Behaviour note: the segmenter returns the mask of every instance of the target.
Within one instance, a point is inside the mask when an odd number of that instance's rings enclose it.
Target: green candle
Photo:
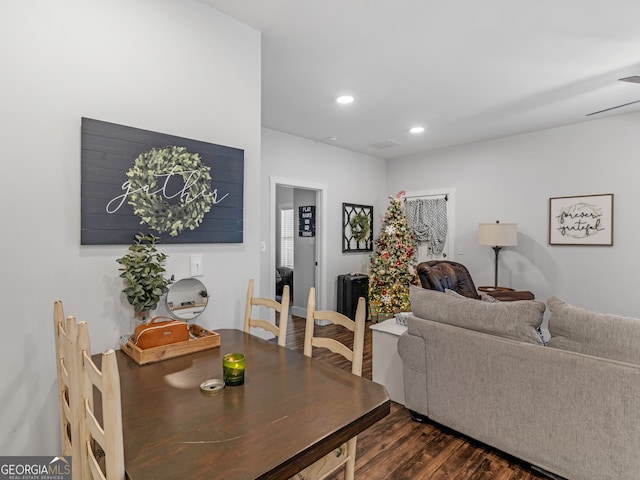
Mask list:
[[[244,383],[245,361],[245,356],[240,353],[230,353],[223,356],[223,379],[226,386],[234,386],[241,385]]]

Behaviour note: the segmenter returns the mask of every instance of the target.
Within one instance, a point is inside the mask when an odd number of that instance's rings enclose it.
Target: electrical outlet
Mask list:
[[[457,254],[460,255],[464,255],[464,247],[463,245],[459,245],[457,248]]]
[[[200,276],[204,275],[203,262],[203,256],[199,254],[195,255],[190,255],[190,271],[191,277]]]

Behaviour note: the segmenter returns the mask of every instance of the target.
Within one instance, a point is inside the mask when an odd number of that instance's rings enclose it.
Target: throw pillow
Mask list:
[[[610,314],[604,314],[591,311],[571,305],[556,296],[551,296],[547,301],[551,314],[549,320],[549,329],[551,337],[548,343],[549,347],[557,348],[634,364],[640,364],[640,319]]]
[[[501,301],[483,291],[479,292],[480,299],[483,301],[492,302],[497,302]]]
[[[539,326],[535,328],[535,333],[538,339],[539,343],[545,346],[549,345],[543,333],[541,326]]]
[[[446,288],[445,287],[444,293],[451,296],[459,298],[465,298],[464,296],[453,290]]]
[[[460,298],[437,291],[411,286],[410,291],[410,299],[413,315],[417,317],[437,322],[444,323],[480,332],[529,343],[540,344],[539,338],[535,331],[542,323],[545,306],[543,302],[532,300],[509,302],[486,302],[464,297]]]

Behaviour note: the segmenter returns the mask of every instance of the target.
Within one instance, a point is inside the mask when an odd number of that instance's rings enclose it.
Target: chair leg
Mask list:
[[[345,480],[354,480],[355,476],[356,447],[357,437],[354,437],[348,441],[347,446],[347,450],[349,453],[349,457],[345,465]]]

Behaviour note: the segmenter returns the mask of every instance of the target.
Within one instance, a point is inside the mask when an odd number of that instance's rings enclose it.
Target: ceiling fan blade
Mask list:
[[[638,75],[635,75],[627,77],[623,78],[620,78],[619,81],[622,81],[632,83],[640,83],[640,76]]]
[[[640,99],[635,101],[631,102],[612,107],[598,111],[587,114],[586,116],[589,116],[602,113],[605,112],[619,108],[631,105],[636,103],[640,103]]]

